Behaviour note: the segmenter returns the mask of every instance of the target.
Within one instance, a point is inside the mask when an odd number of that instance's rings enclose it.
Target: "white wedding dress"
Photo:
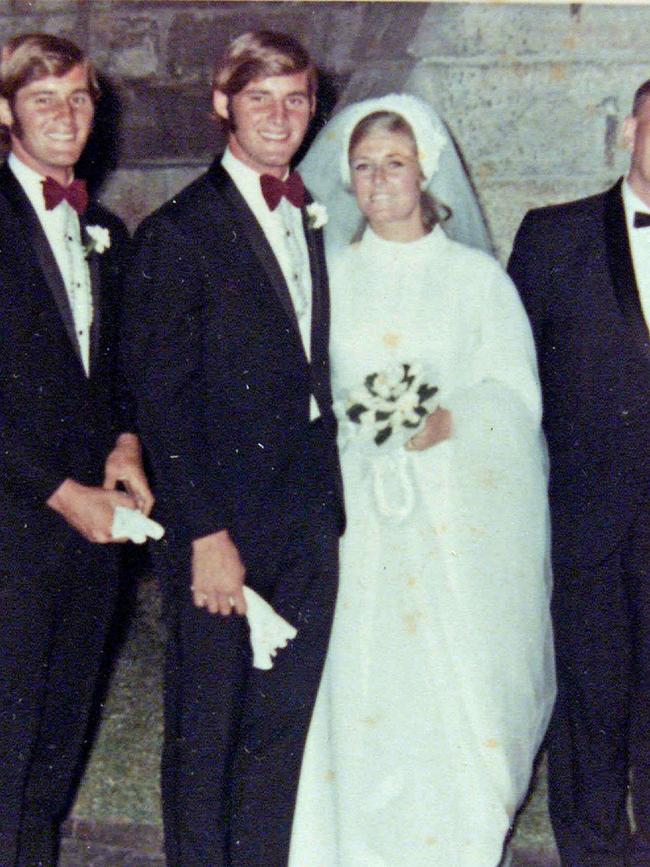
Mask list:
[[[368,228],[361,242],[344,250],[330,268],[332,292],[332,368],[335,401],[340,401],[341,455],[348,525],[341,547],[340,588],[331,642],[303,761],[289,863],[294,867],[494,867],[499,863],[505,835],[526,791],[534,757],[545,731],[554,696],[549,597],[546,459],[540,428],[540,401],[532,340],[525,315],[511,282],[492,257],[450,241],[439,227],[421,240],[402,244],[383,241]],[[410,432],[395,433],[379,447],[344,416],[345,400],[370,374],[404,363],[422,365],[427,384],[439,386],[438,403],[453,413],[452,438],[421,453],[402,448]]]

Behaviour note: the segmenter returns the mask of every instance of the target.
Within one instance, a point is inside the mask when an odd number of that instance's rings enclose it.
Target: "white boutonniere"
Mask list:
[[[107,228],[97,225],[88,225],[85,230],[90,240],[84,245],[84,254],[86,258],[93,252],[101,254],[111,246],[110,232]]]
[[[316,230],[321,229],[328,221],[328,213],[325,205],[317,202],[313,202],[307,205],[306,209],[308,217],[308,228]]]

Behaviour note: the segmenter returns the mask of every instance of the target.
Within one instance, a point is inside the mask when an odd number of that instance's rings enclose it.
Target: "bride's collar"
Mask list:
[[[444,242],[446,238],[443,230],[439,224],[435,225],[432,230],[418,239],[408,242],[387,240],[376,234],[368,223],[365,229],[361,242],[364,247],[380,249],[389,249],[395,252],[403,251],[410,256],[415,254],[421,249],[431,249],[432,246],[437,246]]]

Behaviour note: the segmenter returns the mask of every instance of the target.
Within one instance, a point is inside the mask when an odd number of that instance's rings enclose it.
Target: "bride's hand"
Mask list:
[[[435,411],[427,416],[422,429],[415,434],[406,442],[405,447],[408,450],[416,450],[420,451],[432,447],[438,443],[450,438],[452,431],[452,416],[450,411],[439,406]]]

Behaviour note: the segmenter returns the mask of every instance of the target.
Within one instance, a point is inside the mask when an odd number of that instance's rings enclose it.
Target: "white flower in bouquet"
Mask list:
[[[394,386],[389,379],[387,374],[383,373],[378,373],[380,374],[373,375],[372,388],[374,392],[374,396],[388,400],[393,392]]]
[[[395,402],[395,412],[399,417],[402,424],[419,424],[421,419],[417,412],[417,408],[419,405],[419,397],[417,392],[409,390],[401,395]]]

